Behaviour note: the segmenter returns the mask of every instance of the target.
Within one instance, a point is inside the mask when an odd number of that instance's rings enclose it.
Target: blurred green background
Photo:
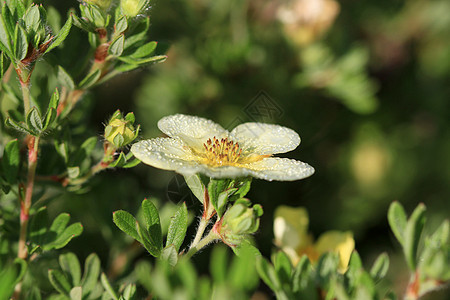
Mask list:
[[[293,1],[235,0],[155,0],[148,12],[152,25],[152,39],[158,41],[160,49],[167,49],[168,61],[146,70],[132,72],[118,77],[98,88],[81,103],[82,113],[88,129],[82,134],[101,136],[104,122],[116,109],[135,112],[137,122],[142,125],[142,138],[161,136],[156,124],[161,117],[176,113],[193,114],[211,119],[230,129],[242,122],[257,121],[280,124],[296,130],[303,140],[298,149],[282,156],[299,159],[315,166],[316,172],[311,178],[296,182],[268,182],[255,180],[248,198],[263,205],[265,212],[255,240],[264,254],[268,256],[273,248],[272,222],[274,209],[281,204],[306,207],[310,214],[310,229],[315,236],[329,229],[350,230],[354,232],[356,247],[368,266],[380,252],[387,251],[391,257],[391,277],[399,293],[407,284],[406,265],[398,254],[400,249],[388,227],[386,216],[388,205],[397,199],[410,211],[421,201],[428,207],[428,229],[432,230],[450,214],[450,32],[450,2],[446,0],[390,0],[368,1],[301,0]],[[200,212],[199,204],[189,196],[181,178],[172,173],[141,165],[133,169],[104,172],[94,178],[90,190],[82,194],[67,193],[52,206],[53,211],[69,211],[73,217],[83,223],[85,230],[82,236],[70,244],[70,249],[85,257],[94,250],[102,257],[106,268],[116,255],[130,246],[124,235],[113,226],[111,212],[119,208],[135,213],[144,197],[154,197],[160,204],[186,201],[192,212]],[[88,42],[79,30],[74,28],[65,47]],[[77,1],[60,1],[47,1],[62,11],[77,5]],[[206,273],[209,251],[204,251],[194,258]],[[432,295],[430,299],[445,298],[448,292],[441,291],[440,296]]]

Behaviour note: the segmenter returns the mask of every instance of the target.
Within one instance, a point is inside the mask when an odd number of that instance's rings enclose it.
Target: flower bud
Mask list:
[[[106,10],[110,7],[112,0],[84,0],[86,3],[91,4],[97,5],[99,7],[104,10]]]
[[[245,199],[239,199],[232,207],[228,209],[220,222],[216,224],[214,229],[221,238],[224,243],[232,247],[236,246],[244,240],[246,236],[255,232],[256,232],[259,227],[259,217],[263,214],[262,207],[257,204],[250,208],[250,202]]]
[[[120,5],[123,14],[128,17],[135,17],[144,10],[148,6],[149,2],[149,0],[121,0]]]
[[[135,120],[133,113],[129,113],[124,117],[118,109],[113,115],[105,128],[105,139],[112,144],[117,148],[124,146],[130,143],[137,137],[139,130],[139,126],[135,129],[133,125]]]

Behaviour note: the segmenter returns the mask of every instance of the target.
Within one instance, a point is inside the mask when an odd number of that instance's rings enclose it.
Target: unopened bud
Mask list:
[[[106,10],[110,7],[112,0],[84,0],[86,3],[91,4],[97,5],[99,7],[104,10]]]
[[[135,17],[148,7],[148,5],[150,1],[148,0],[121,0],[120,5],[123,14],[128,17]]]
[[[263,213],[262,207],[257,204],[252,207],[249,207],[250,203],[247,199],[239,199],[232,207],[227,210],[222,219],[215,227],[214,229],[221,238],[224,243],[230,246],[236,246],[242,242],[248,235],[257,231],[259,227],[259,218]]]
[[[133,113],[128,114],[124,117],[118,109],[113,115],[105,128],[105,139],[112,144],[117,148],[124,146],[130,143],[137,137],[139,130],[139,126],[136,128],[133,126],[135,118]]]

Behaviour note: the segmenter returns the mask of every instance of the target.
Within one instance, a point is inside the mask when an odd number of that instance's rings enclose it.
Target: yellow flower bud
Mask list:
[[[86,3],[96,5],[103,9],[104,10],[108,9],[110,7],[112,0],[85,0]]]
[[[121,0],[120,5],[123,14],[128,17],[134,17],[138,15],[140,13],[148,6],[149,2],[149,0]]]
[[[120,112],[121,111],[116,111],[113,115],[105,128],[105,139],[112,144],[117,148],[124,146],[132,142],[137,136],[139,129],[139,126],[136,130],[133,125],[134,121],[134,117],[133,113],[130,113],[124,118]]]

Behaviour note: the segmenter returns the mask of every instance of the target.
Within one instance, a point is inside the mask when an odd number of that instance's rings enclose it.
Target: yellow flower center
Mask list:
[[[205,159],[207,164],[212,166],[216,166],[231,165],[236,164],[240,157],[242,152],[242,150],[237,142],[236,143],[231,140],[228,140],[228,138],[223,138],[219,140],[214,136],[213,139],[209,139],[203,145],[205,149]]]

